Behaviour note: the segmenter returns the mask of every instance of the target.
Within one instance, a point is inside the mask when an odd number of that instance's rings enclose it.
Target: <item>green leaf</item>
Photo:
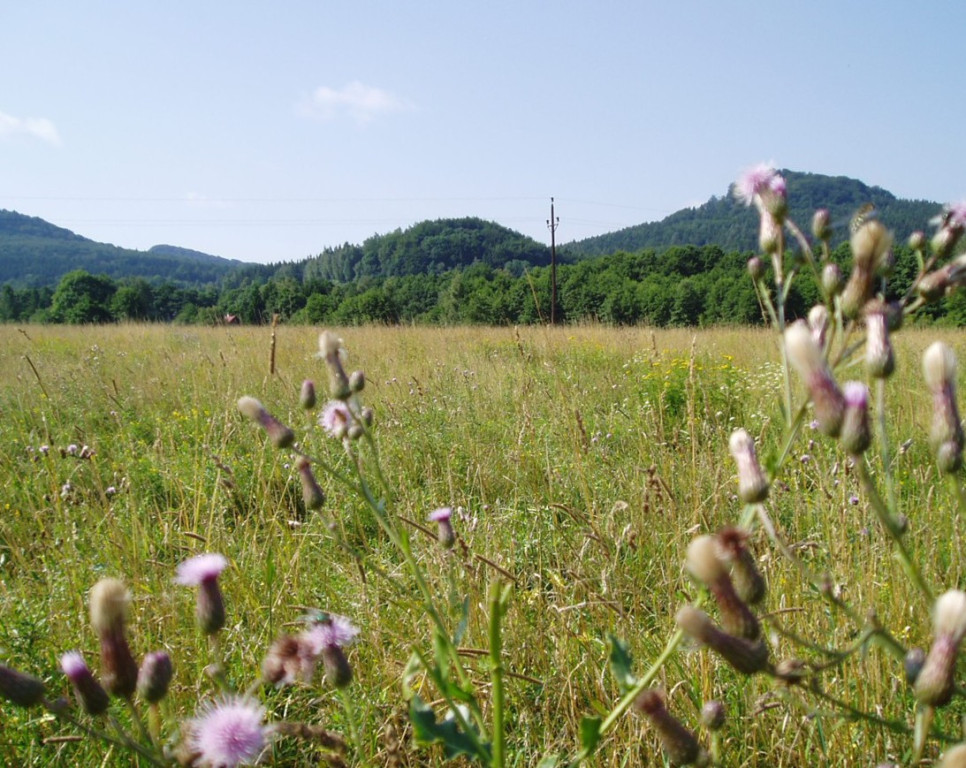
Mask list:
[[[580,735],[581,745],[588,755],[594,751],[599,741],[600,737],[601,720],[599,717],[585,716],[581,719],[580,726]]]
[[[611,648],[609,659],[612,672],[617,681],[620,692],[624,694],[636,685],[637,681],[631,671],[632,659],[628,646],[619,638],[612,634],[608,635]]]
[[[456,719],[437,720],[435,712],[421,700],[417,694],[410,701],[410,719],[413,725],[416,742],[423,744],[442,743],[446,758],[451,759],[462,754],[478,759],[485,764],[490,760],[489,751],[484,748],[484,754],[479,753],[472,739],[460,731]]]

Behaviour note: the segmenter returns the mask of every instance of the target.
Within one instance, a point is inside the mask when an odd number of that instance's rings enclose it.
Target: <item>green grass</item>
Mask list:
[[[776,451],[781,437],[781,374],[774,335],[762,330],[657,331],[589,326],[563,329],[343,329],[350,367],[366,370],[365,400],[376,412],[376,433],[398,516],[421,523],[433,508],[450,504],[465,512],[455,523],[463,544],[447,553],[413,527],[414,552],[447,619],[455,629],[465,597],[471,609],[464,657],[487,705],[486,657],[486,589],[499,570],[511,575],[514,589],[504,629],[509,766],[535,766],[545,753],[576,750],[581,716],[609,712],[621,695],[608,669],[609,633],[625,639],[642,674],[673,632],[675,611],[699,592],[682,571],[683,553],[693,536],[737,521],[742,512],[726,441],[737,426],[762,437],[762,454]],[[107,574],[125,579],[133,594],[131,633],[135,653],[164,648],[175,658],[175,685],[163,708],[174,722],[212,692],[206,645],[194,626],[192,593],[171,583],[176,563],[197,552],[221,551],[232,564],[221,580],[229,613],[223,639],[229,677],[243,688],[255,677],[267,646],[311,605],[346,614],[363,630],[348,654],[356,673],[351,691],[363,736],[347,757],[352,764],[439,763],[442,753],[412,745],[399,678],[414,646],[430,651],[431,628],[405,565],[362,502],[320,475],[329,498],[320,513],[305,513],[291,457],[267,447],[262,433],[235,410],[239,395],[255,395],[317,453],[343,463],[339,447],[315,430],[296,402],[303,377],[327,381],[312,328],[279,328],[276,375],[269,375],[269,329],[189,328],[135,326],[0,328],[0,662],[42,677],[56,696],[69,690],[57,666],[60,653],[77,648],[96,667],[98,642],[87,622],[87,590]],[[835,444],[805,429],[767,503],[783,538],[815,572],[829,572],[834,588],[864,616],[870,611],[907,647],[931,642],[930,609],[903,572],[861,493],[853,470]],[[741,678],[703,650],[676,652],[659,677],[675,714],[695,729],[702,700],[720,697],[730,710],[724,738],[727,764],[752,766],[849,765],[904,758],[912,739],[813,710],[816,698],[780,689],[768,677]],[[957,333],[912,331],[897,337],[899,368],[888,387],[892,445],[912,441],[896,460],[897,493],[911,522],[908,542],[935,593],[964,584],[961,509],[933,467],[926,441],[931,403],[919,373],[919,353],[940,335],[966,359],[966,344]],[[838,615],[759,532],[751,541],[770,586],[765,611],[820,646],[845,648],[862,628]],[[11,765],[131,765],[131,758],[90,742],[57,739],[75,732],[49,718],[2,703],[0,707],[0,762]],[[820,676],[827,693],[888,719],[912,722],[913,703],[897,660],[876,648]],[[261,692],[274,717],[307,720],[349,735],[343,701],[320,683]],[[606,737],[595,759],[600,766],[661,764],[656,739],[640,718],[627,714]],[[320,757],[279,743],[276,765],[316,765]],[[776,636],[771,657],[817,659]],[[944,731],[955,734],[963,707],[956,703],[937,719]],[[72,444],[93,449],[90,459],[60,453]],[[338,543],[341,538],[364,554],[361,564]]]

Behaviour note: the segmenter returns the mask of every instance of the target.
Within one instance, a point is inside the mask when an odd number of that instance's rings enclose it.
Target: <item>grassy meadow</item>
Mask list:
[[[270,328],[105,327],[0,327],[0,663],[38,675],[57,696],[69,692],[57,662],[62,651],[78,649],[96,670],[99,644],[87,618],[87,591],[102,576],[120,576],[132,590],[131,641],[136,656],[164,648],[176,663],[173,689],[161,708],[175,722],[213,692],[206,641],[195,627],[193,591],[171,583],[176,564],[196,553],[221,552],[231,564],[221,578],[228,614],[222,640],[228,677],[243,689],[254,679],[270,642],[313,606],[347,615],[362,631],[347,653],[356,675],[345,700],[321,683],[258,692],[273,718],[313,722],[354,738],[345,759],[351,765],[442,764],[442,750],[413,744],[400,679],[414,646],[429,650],[432,632],[406,568],[364,504],[318,472],[329,499],[319,512],[306,512],[292,457],[269,446],[263,433],[235,409],[238,397],[251,394],[294,430],[309,452],[342,462],[339,443],[323,435],[297,404],[303,378],[314,378],[324,393],[327,373],[316,355],[318,328],[278,327],[275,375],[269,374]],[[675,611],[700,593],[681,566],[691,538],[737,522],[743,513],[727,438],[739,426],[760,438],[760,456],[777,453],[782,437],[780,364],[776,337],[766,329],[652,330],[588,328],[341,328],[350,369],[364,369],[384,471],[396,494],[391,508],[413,534],[413,550],[454,630],[468,598],[469,620],[460,650],[486,704],[487,585],[497,576],[513,584],[504,637],[508,766],[536,766],[546,753],[576,750],[582,716],[607,713],[621,696],[608,664],[610,633],[625,641],[641,674],[660,655],[673,631]],[[767,676],[742,677],[701,649],[674,652],[657,677],[674,714],[696,731],[703,700],[725,701],[724,763],[737,766],[872,765],[908,755],[914,705],[899,660],[876,647],[853,654],[818,676],[824,698],[781,686]],[[797,437],[766,505],[781,538],[813,574],[829,573],[828,589],[863,618],[872,612],[903,646],[930,646],[930,606],[910,583],[837,444],[806,428]],[[957,496],[934,468],[926,440],[932,410],[918,361],[925,346],[941,337],[966,361],[966,338],[954,331],[912,330],[896,335],[898,367],[887,388],[896,495],[910,522],[907,543],[935,594],[964,584],[963,530]],[[834,608],[758,529],[749,542],[770,585],[764,608],[774,661],[794,656],[818,665],[834,658],[823,651],[853,647],[863,628]],[[0,702],[0,763],[12,766],[131,766],[131,756],[84,738],[46,714]],[[640,717],[630,712],[606,736],[593,762],[600,766],[663,765],[658,740]],[[459,543],[451,552],[438,547],[425,516],[440,506],[454,506]],[[318,765],[320,749],[279,741],[269,765]],[[894,723],[896,728],[834,714],[835,700]],[[955,736],[963,707],[957,702],[937,716],[937,729]],[[873,478],[882,479],[876,447],[868,455]],[[812,644],[798,647],[779,627]],[[846,376],[862,379],[861,364]]]

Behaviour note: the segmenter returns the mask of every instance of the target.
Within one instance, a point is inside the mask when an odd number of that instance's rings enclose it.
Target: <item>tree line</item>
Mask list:
[[[138,278],[115,279],[78,270],[66,274],[54,289],[0,287],[0,322],[101,323],[133,321],[215,324],[232,314],[245,324],[267,323],[277,314],[282,322],[347,325],[368,323],[453,325],[460,324],[511,325],[549,322],[551,290],[549,267],[530,267],[519,273],[480,262],[466,268],[433,273],[361,278],[345,283],[313,276],[293,265],[273,270],[253,268],[215,286],[190,287]],[[623,325],[681,326],[760,323],[763,315],[745,266],[751,252],[726,252],[717,246],[675,246],[662,251],[621,252],[558,266],[558,317],[569,323],[592,321]],[[790,316],[803,316],[820,295],[813,277],[804,269],[795,281],[788,303]],[[888,298],[897,298],[909,287],[917,269],[914,255],[904,247],[896,248],[896,266],[888,284]],[[932,317],[966,325],[966,304],[952,296],[932,309]],[[847,243],[834,251],[833,258],[847,268],[849,254]]]

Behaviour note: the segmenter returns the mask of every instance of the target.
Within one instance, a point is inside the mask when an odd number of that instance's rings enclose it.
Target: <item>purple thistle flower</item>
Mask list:
[[[347,618],[337,614],[323,612],[317,618],[312,616],[312,625],[304,634],[305,639],[313,646],[317,654],[325,647],[334,646],[341,647],[351,643],[357,636],[360,630]]]
[[[214,553],[206,553],[186,560],[179,565],[174,582],[182,585],[199,587],[196,605],[196,617],[199,626],[206,634],[213,635],[223,627],[225,622],[225,609],[223,599],[218,582],[218,577],[228,563],[224,556]]]
[[[961,229],[966,228],[966,199],[955,203],[947,205],[947,213],[948,217],[947,222],[948,226]]]
[[[212,579],[216,579],[229,563],[226,558],[220,554],[214,553],[205,553],[191,558],[179,564],[176,572],[175,583],[186,586],[199,586],[204,582]]]
[[[256,763],[268,744],[269,728],[263,724],[265,712],[263,707],[250,698],[233,696],[205,706],[199,716],[190,722],[189,744],[197,754],[196,765],[211,768],[234,768],[241,765],[252,765]]]
[[[353,641],[359,631],[347,618],[334,614],[321,614],[320,618],[302,635],[302,641],[314,658],[321,658],[325,671],[327,680],[336,688],[344,688],[351,682],[353,675],[351,667],[341,647]]]
[[[771,164],[761,163],[745,171],[738,180],[735,185],[734,193],[737,198],[746,205],[750,205],[765,192],[771,192],[784,198],[785,192],[785,180],[777,172]]]
[[[336,400],[337,401],[331,401],[325,406],[319,419],[320,426],[331,436],[335,438],[341,438],[345,436],[352,421],[352,416],[348,407],[344,402]]]
[[[442,547],[446,549],[450,549],[455,545],[456,537],[451,521],[452,513],[452,507],[443,507],[435,510],[428,516],[428,520],[438,524],[438,539]]]

